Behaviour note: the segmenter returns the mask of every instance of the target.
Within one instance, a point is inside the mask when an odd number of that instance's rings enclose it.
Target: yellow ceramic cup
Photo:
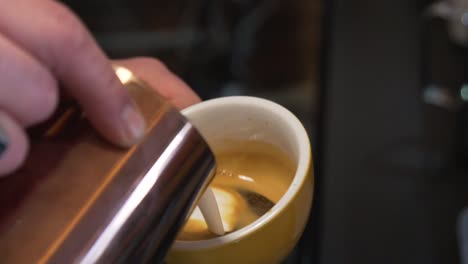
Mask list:
[[[293,114],[283,107],[270,101],[252,97],[236,96],[215,99],[203,102],[185,109],[183,113],[200,131],[214,151],[224,139],[243,140],[260,140],[277,146],[290,156],[296,165],[296,171],[294,179],[286,192],[270,211],[246,227],[221,237],[199,241],[175,241],[167,257],[167,264],[195,264],[199,263],[208,264],[228,263],[259,264],[269,264],[280,263],[291,251],[300,237],[306,224],[311,207],[313,191],[313,174],[310,142],[307,134],[301,123]]]

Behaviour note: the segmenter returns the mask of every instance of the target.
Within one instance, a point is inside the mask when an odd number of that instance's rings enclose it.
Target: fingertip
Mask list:
[[[5,176],[10,174],[20,167],[24,163],[29,147],[28,141],[26,135],[24,131],[18,123],[5,112],[0,111],[0,176]]]
[[[138,108],[134,103],[128,103],[123,109],[121,113],[121,121],[123,125],[121,129],[122,133],[121,134],[121,138],[120,142],[122,146],[127,147],[131,146],[139,142],[144,137],[146,128],[146,122]]]
[[[102,104],[89,105],[87,109],[86,114],[93,126],[105,138],[116,145],[124,148],[128,148],[140,142],[144,138],[147,126],[146,121],[139,108],[129,94],[125,94],[124,96],[112,96],[114,105],[111,107],[104,108]],[[124,91],[124,87],[121,87],[122,91]]]

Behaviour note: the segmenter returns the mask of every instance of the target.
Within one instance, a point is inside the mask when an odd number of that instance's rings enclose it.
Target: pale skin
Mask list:
[[[138,142],[142,137],[146,125],[134,103],[115,75],[110,63],[116,63],[129,69],[181,109],[200,101],[199,97],[182,81],[157,60],[150,58],[136,58],[114,61],[108,59],[79,19],[68,8],[57,2],[50,0],[0,0],[0,140],[3,145],[0,155],[0,176],[9,175],[21,166],[28,154],[29,144],[26,129],[47,119],[56,109],[59,98],[59,85],[77,101],[86,113],[95,129],[109,141],[119,146],[128,147]]]

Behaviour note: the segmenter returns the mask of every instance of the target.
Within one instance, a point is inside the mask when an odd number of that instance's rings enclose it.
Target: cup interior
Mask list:
[[[235,241],[253,232],[281,212],[296,194],[306,177],[311,158],[310,144],[307,133],[299,120],[287,109],[273,102],[260,98],[241,96],[235,96],[215,99],[203,102],[181,111],[200,132],[215,153],[223,150],[230,145],[224,143],[230,140],[249,140],[262,141],[276,146],[285,152],[296,165],[296,172],[291,184],[283,196],[270,211],[252,223],[243,228],[221,237],[197,241],[175,241],[173,248],[178,249],[194,249],[211,247]]]

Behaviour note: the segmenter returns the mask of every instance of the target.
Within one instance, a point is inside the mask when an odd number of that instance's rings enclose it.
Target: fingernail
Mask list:
[[[0,159],[2,155],[5,151],[6,151],[8,143],[8,139],[6,134],[2,128],[0,126]]]
[[[146,123],[143,117],[139,111],[134,104],[130,103],[123,109],[121,116],[124,126],[124,131],[125,135],[124,136],[127,144],[133,144],[139,141],[144,135],[146,127]]]

